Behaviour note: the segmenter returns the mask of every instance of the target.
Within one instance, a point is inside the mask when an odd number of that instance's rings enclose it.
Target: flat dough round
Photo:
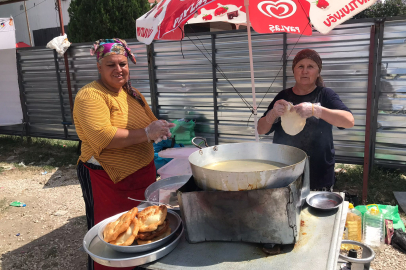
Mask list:
[[[296,135],[302,131],[306,123],[306,119],[301,117],[296,111],[291,112],[290,110],[293,106],[289,104],[289,105],[286,112],[281,116],[281,123],[282,127],[285,132],[286,133],[292,136]]]

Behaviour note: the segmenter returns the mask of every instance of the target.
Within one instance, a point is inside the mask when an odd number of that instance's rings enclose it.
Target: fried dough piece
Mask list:
[[[120,216],[117,220],[112,222],[108,224],[107,225],[103,231],[104,241],[109,242],[116,240],[119,235],[124,232],[128,229],[132,221],[135,217],[138,212],[138,208],[134,206],[134,208]]]
[[[170,235],[171,231],[171,228],[168,226],[167,230],[165,231],[166,232],[157,237],[149,240],[145,240],[137,239],[137,241],[138,245],[142,245],[151,243],[159,240],[165,238],[165,237]]]
[[[151,206],[146,208],[137,214],[137,218],[138,218],[140,223],[140,227],[139,232],[151,232],[156,230],[159,225],[163,224],[166,218],[167,214],[167,207],[163,205],[159,206]]]
[[[128,246],[132,244],[137,237],[139,229],[139,225],[138,220],[137,218],[134,218],[131,223],[128,229],[124,232],[119,235],[116,240],[111,241],[110,244],[118,245],[121,246]]]
[[[169,221],[168,220],[164,220],[166,221],[161,225],[158,226],[157,230],[156,230],[152,232],[147,232],[139,233],[138,235],[138,239],[145,240],[150,240],[161,235],[162,234],[166,232],[169,225]]]

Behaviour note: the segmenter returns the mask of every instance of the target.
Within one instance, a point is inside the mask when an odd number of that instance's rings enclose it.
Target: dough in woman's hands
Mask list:
[[[282,127],[285,132],[286,133],[292,136],[296,135],[302,131],[306,123],[306,119],[301,117],[296,111],[290,111],[290,109],[294,106],[290,104],[289,105],[286,112],[281,116],[281,123]]]

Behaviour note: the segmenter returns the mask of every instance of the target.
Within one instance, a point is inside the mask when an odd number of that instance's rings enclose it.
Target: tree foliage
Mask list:
[[[72,0],[68,10],[70,18],[70,21],[68,25],[69,35],[69,40],[76,43],[81,42],[88,42],[97,40],[103,38],[112,38],[114,37],[126,39],[135,38],[136,36],[135,21],[149,10],[149,4],[147,0],[120,0],[116,1],[112,0]]]
[[[383,2],[379,1],[375,4],[369,8],[354,16],[354,18],[370,18],[389,17],[406,15],[406,4],[405,0],[387,0]]]

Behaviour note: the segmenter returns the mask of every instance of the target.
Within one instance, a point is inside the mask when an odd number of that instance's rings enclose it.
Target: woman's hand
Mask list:
[[[304,102],[294,106],[291,110],[291,111],[295,111],[303,118],[308,118],[313,116],[317,118],[321,118],[322,110],[322,106],[321,108],[320,103],[313,104],[309,102]]]
[[[267,123],[272,124],[274,123],[275,119],[281,116],[286,112],[289,105],[289,103],[285,100],[282,99],[275,102],[273,107],[271,111],[265,116]]]
[[[176,125],[172,123],[168,123],[167,121],[163,120],[158,120],[153,122],[148,126],[145,129],[146,134],[148,138],[148,142],[153,141],[156,143],[166,139],[171,136],[170,130],[168,130]]]
[[[263,117],[258,121],[258,125],[257,130],[259,134],[265,134],[271,129],[277,118],[281,116],[288,110],[288,106],[291,104],[285,100],[281,99],[282,100],[277,100],[274,104],[272,109],[267,113],[265,117]]]
[[[308,118],[312,116],[317,117],[315,118],[321,119],[334,126],[342,128],[350,128],[354,126],[354,119],[353,114],[349,112],[344,110],[333,109],[329,109],[321,106],[320,103],[313,104],[308,102],[304,102],[306,103],[301,103],[293,107],[292,110],[294,110],[303,118]]]
[[[157,143],[163,140],[166,140],[171,137],[172,133],[171,135],[170,128],[177,126],[175,125],[177,124],[167,122],[166,120],[158,120],[160,121],[164,122],[163,123],[167,128],[167,133],[159,139],[156,141],[154,142]]]
[[[281,100],[276,101],[272,110],[273,110],[278,117],[282,116],[287,110],[288,107],[290,103],[285,100],[281,99]]]

